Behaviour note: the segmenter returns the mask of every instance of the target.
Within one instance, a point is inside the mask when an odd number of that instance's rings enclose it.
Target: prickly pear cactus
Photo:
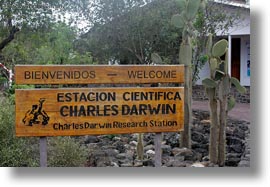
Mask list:
[[[224,166],[225,162],[226,132],[225,134],[226,128],[228,111],[232,109],[235,105],[235,99],[230,95],[230,91],[231,85],[234,85],[240,93],[245,93],[245,87],[241,86],[238,80],[229,76],[228,71],[228,44],[227,40],[223,39],[219,41],[212,46],[212,35],[209,36],[206,48],[210,70],[210,78],[205,78],[202,82],[206,90],[209,100],[210,113],[211,121],[210,136],[209,155],[211,162],[220,166]],[[225,54],[225,60],[220,59]]]
[[[206,0],[176,0],[177,7],[178,6],[181,13],[174,15],[171,19],[171,23],[177,28],[182,29],[182,41],[180,45],[179,58],[180,64],[185,64],[185,85],[184,83],[185,91],[185,100],[184,109],[185,113],[184,120],[184,131],[181,133],[180,146],[191,148],[190,132],[190,128],[192,124],[192,111],[191,107],[192,99],[191,101],[192,95],[192,48],[190,40],[195,37],[193,25],[193,22],[200,7],[204,7]]]

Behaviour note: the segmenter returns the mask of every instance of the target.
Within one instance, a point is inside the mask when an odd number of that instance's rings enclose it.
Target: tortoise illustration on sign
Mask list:
[[[31,126],[34,124],[40,125],[38,124],[47,125],[48,123],[50,118],[47,114],[43,109],[43,104],[45,101],[45,99],[40,97],[39,104],[32,105],[32,109],[27,111],[23,120],[22,120],[25,125],[27,126]]]

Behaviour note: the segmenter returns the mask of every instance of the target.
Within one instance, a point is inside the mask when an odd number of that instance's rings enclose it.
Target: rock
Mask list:
[[[149,151],[146,151],[146,157],[149,158],[154,158],[155,156],[155,151],[151,150],[147,150]]]
[[[197,143],[204,144],[208,142],[207,138],[204,136],[205,135],[199,132],[194,131],[191,136],[192,141],[199,142]]]
[[[191,150],[187,148],[173,148],[172,152],[174,156],[179,155],[183,156],[192,155],[193,154],[192,150]]]
[[[119,154],[119,151],[115,149],[107,149],[103,151],[105,152],[107,156],[112,157],[117,157],[115,156]]]
[[[112,141],[120,141],[121,139],[121,137],[116,136],[112,138]]]
[[[242,146],[244,145],[243,142],[243,140],[239,138],[235,137],[228,137],[226,138],[227,144],[228,145],[234,145],[238,144]]]
[[[186,166],[190,164],[187,163],[182,161],[175,160],[173,161],[170,163],[169,162],[170,167],[188,167]]]
[[[129,145],[134,146],[136,147],[138,143],[135,141],[131,141],[129,144]]]
[[[180,135],[179,133],[167,133],[166,135],[165,133],[164,139],[166,144],[171,146],[172,147],[179,147],[179,143]]]
[[[209,157],[210,156],[206,156],[202,158],[202,161],[206,162],[210,160]]]
[[[241,160],[238,165],[238,167],[250,167],[250,161],[248,160]]]
[[[237,145],[233,145],[227,146],[227,148],[228,152],[233,153],[242,153],[244,150],[244,146],[243,146],[239,144],[235,144]]]
[[[141,160],[135,159],[134,162],[134,167],[142,167],[143,165],[143,161]]]
[[[121,139],[121,141],[127,144],[129,142],[129,138],[124,136],[122,136]]]
[[[119,165],[115,162],[111,162],[111,167],[119,167]]]
[[[191,167],[204,167],[206,166],[202,163],[195,163],[190,166]]]
[[[127,154],[125,153],[119,153],[121,154],[117,154],[116,157],[118,159],[122,160],[127,158]]]
[[[154,161],[150,159],[145,159],[147,160],[143,160],[143,165],[146,166],[151,167],[155,167],[155,165]]]
[[[99,142],[99,138],[98,140],[97,136],[93,136],[87,135],[86,137],[85,135],[84,142],[85,144],[94,143],[95,143]]]
[[[152,144],[150,144],[144,147],[144,151],[153,150],[155,149],[155,146]]]
[[[172,150],[170,145],[166,145],[162,144],[161,147],[162,151],[162,155],[164,156],[167,155],[171,155],[171,150]]]
[[[177,161],[181,162],[185,161],[185,156],[183,156],[179,154],[178,154],[174,156],[174,160]]]
[[[210,119],[205,119],[200,121],[202,124],[206,124],[210,125],[211,121]]]
[[[237,153],[229,153],[226,155],[226,159],[225,164],[226,166],[230,166],[237,167],[238,163],[241,161],[241,154]]]
[[[99,150],[97,150],[90,153],[89,160],[91,162],[89,162],[91,166],[102,167],[110,166],[111,164],[111,162],[110,157],[106,156],[106,155],[105,151]]]
[[[146,133],[143,135],[144,147],[144,160],[142,161],[136,159],[137,134],[128,134],[113,136],[104,135],[98,136],[85,136],[82,142],[86,144],[90,152],[87,165],[91,166],[108,167],[154,167],[154,162],[155,150],[154,141],[155,133]],[[163,133],[162,150],[162,166],[169,167],[220,167],[210,163],[208,155],[210,126],[206,119],[209,119],[209,112],[193,111],[194,120],[191,129],[192,149],[183,148],[179,148],[179,141],[180,137],[179,133]],[[226,159],[225,166],[240,167],[249,167],[250,163],[250,131],[249,129],[250,123],[246,122],[241,122],[228,118],[228,122],[226,132],[226,140],[227,144],[226,149]]]
[[[111,145],[115,146],[115,150],[116,148],[120,153],[124,153],[126,150],[125,145],[126,144],[120,141],[117,141],[115,142]]]
[[[133,164],[131,163],[123,163],[119,165],[122,167],[133,167]]]

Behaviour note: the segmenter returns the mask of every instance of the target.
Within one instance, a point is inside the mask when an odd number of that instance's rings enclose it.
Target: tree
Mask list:
[[[90,53],[78,53],[75,49],[73,43],[77,36],[76,29],[69,26],[64,23],[53,23],[45,32],[43,30],[39,29],[23,28],[17,36],[15,40],[6,47],[2,52],[3,57],[5,62],[12,66],[16,64],[74,64],[89,64],[94,63]]]
[[[193,84],[200,78],[198,74],[207,61],[205,54],[205,48],[207,41],[207,35],[212,34],[214,40],[218,41],[217,35],[217,31],[219,35],[226,35],[227,31],[233,26],[241,24],[241,16],[240,12],[236,10],[234,13],[230,12],[229,14],[225,11],[219,11],[222,10],[226,10],[226,5],[222,4],[222,0],[219,4],[211,1],[208,1],[204,10],[199,10],[198,15],[197,13],[196,19],[193,25],[196,30],[196,38],[192,42],[194,46],[196,46],[193,50],[193,76]]]
[[[52,0],[0,0],[0,5],[0,55],[5,47],[7,47],[15,38],[17,33],[25,28],[40,29],[45,31],[49,28],[51,23],[57,22],[56,14],[60,18],[69,12],[72,13],[70,17],[70,22],[75,21],[74,16],[78,18],[78,16],[82,15],[87,7],[89,2],[86,0],[81,0],[77,1],[67,0],[56,1]]]
[[[166,63],[175,63],[177,58],[177,53],[179,45],[176,39],[180,39],[179,29],[171,27],[170,23],[170,19],[174,12],[178,12],[174,1],[156,0],[150,0],[146,1],[138,0],[112,0],[97,0],[92,6],[93,12],[94,12],[92,20],[93,26],[88,33],[82,36],[80,41],[77,44],[81,50],[91,51],[94,57],[101,63],[106,63],[109,61],[114,61],[124,64],[144,64],[151,63],[151,54],[154,52],[158,53],[164,58]]]

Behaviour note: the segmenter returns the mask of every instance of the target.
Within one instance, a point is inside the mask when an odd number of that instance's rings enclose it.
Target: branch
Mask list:
[[[12,26],[10,32],[9,31],[9,36],[6,38],[1,42],[0,43],[0,52],[15,38],[15,34],[20,31],[19,28],[14,27],[16,26]]]
[[[129,47],[125,47],[125,49],[126,49],[132,53],[134,56],[135,54],[135,57],[139,60],[142,65],[144,61],[143,60],[140,55],[139,55],[131,49]]]

